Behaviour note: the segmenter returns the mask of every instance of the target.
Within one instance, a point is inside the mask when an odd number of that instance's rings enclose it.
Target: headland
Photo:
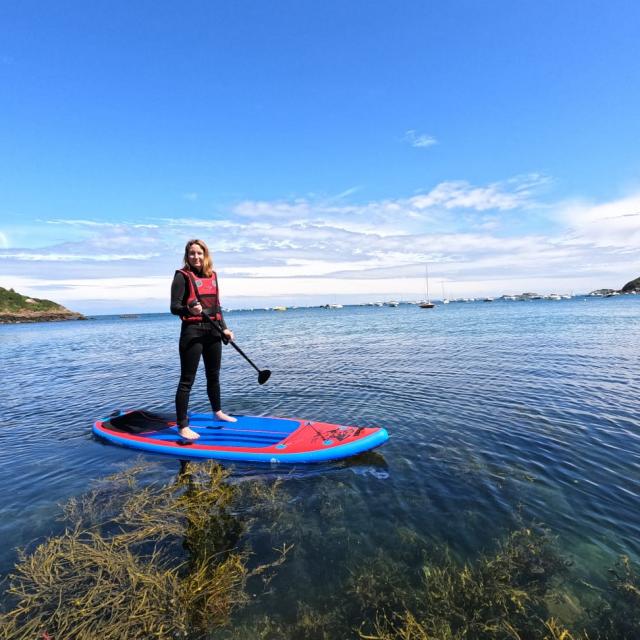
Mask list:
[[[0,287],[0,324],[43,322],[70,320],[86,320],[85,316],[77,312],[72,311],[61,305],[49,300],[28,297],[16,292],[12,289],[7,289]]]

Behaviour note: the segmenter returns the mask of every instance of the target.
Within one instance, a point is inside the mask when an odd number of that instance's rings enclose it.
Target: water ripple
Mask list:
[[[427,313],[414,307],[384,308],[346,308],[337,312],[301,309],[280,314],[259,311],[228,314],[239,344],[260,367],[273,370],[268,385],[258,386],[256,372],[230,348],[224,350],[222,390],[225,409],[231,412],[319,419],[335,423],[385,426],[392,436],[388,444],[370,457],[315,467],[289,469],[239,464],[234,471],[236,479],[283,477],[301,503],[312,502],[314,478],[328,478],[353,501],[352,528],[388,532],[390,545],[398,526],[409,526],[464,553],[483,547],[525,518],[544,522],[557,532],[578,561],[608,563],[618,552],[640,557],[640,421],[638,354],[640,342],[639,300],[623,299],[604,304],[573,300],[554,305],[530,303],[452,304]],[[92,480],[136,459],[136,453],[101,443],[90,436],[91,421],[116,409],[141,407],[171,413],[179,369],[177,350],[178,323],[171,316],[159,315],[130,320],[104,318],[82,323],[0,327],[3,414],[0,418],[0,482],[12,488],[0,498],[0,535],[6,542],[0,566],[7,569],[17,544],[51,531],[59,502],[86,489]],[[192,397],[192,410],[209,411],[201,369]],[[161,477],[176,474],[176,462],[157,458]]]

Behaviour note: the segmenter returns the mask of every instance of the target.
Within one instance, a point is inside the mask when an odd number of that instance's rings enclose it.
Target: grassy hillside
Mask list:
[[[12,289],[7,289],[0,287],[0,312],[9,313],[17,313],[22,311],[41,312],[57,311],[58,312],[67,310],[64,307],[51,301],[24,296],[16,292]]]
[[[22,295],[13,290],[0,287],[0,323],[42,322],[51,321],[85,319],[80,313],[71,311],[63,306],[49,300],[33,298]]]

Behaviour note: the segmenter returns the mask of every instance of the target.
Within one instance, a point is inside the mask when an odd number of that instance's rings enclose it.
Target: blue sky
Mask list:
[[[227,305],[244,306],[421,297],[424,266],[428,262],[436,292],[442,280],[450,297],[536,291],[584,292],[601,287],[619,287],[640,273],[640,118],[639,6],[636,2],[460,1],[442,2],[312,1],[229,2],[25,2],[0,4],[0,286],[56,300],[85,313],[166,310],[169,284],[188,237],[202,237],[212,246]]]

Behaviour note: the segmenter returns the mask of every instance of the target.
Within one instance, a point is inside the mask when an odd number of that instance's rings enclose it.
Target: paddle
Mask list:
[[[207,311],[203,310],[201,315],[206,318],[212,325],[220,335],[225,345],[226,344],[230,344],[258,373],[258,383],[261,385],[267,382],[271,374],[271,370],[260,370],[252,361],[241,349],[236,343],[227,336],[216,322],[216,321],[212,319]]]

